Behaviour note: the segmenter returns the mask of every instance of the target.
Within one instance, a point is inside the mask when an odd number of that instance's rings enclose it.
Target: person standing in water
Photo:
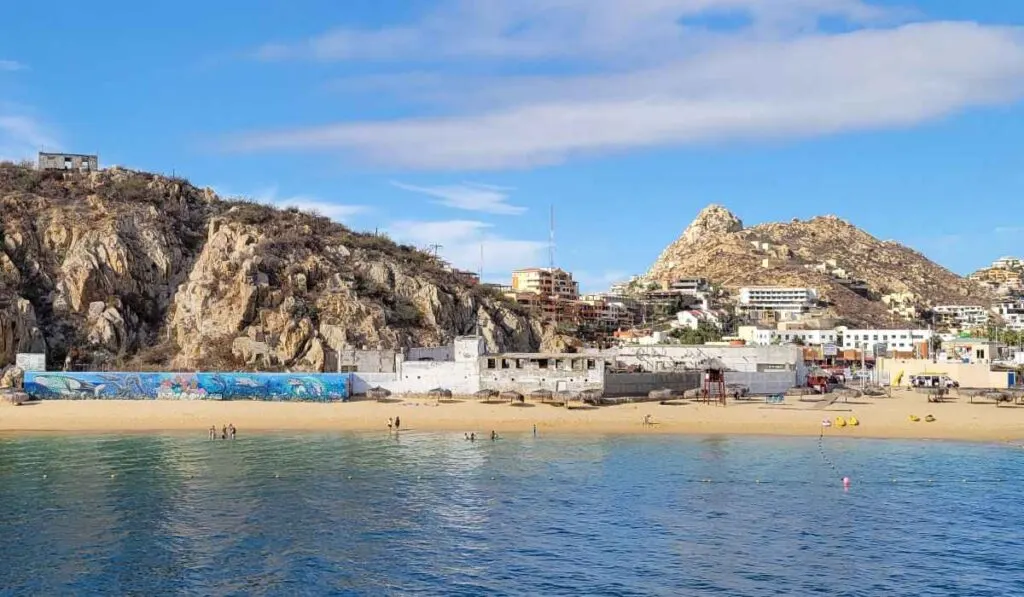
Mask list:
[[[236,436],[236,428],[232,425],[234,424],[230,424],[229,423],[228,428],[229,439],[234,440]]]
[[[398,431],[400,427],[400,417],[396,416],[394,420],[394,425],[395,431]]]
[[[394,424],[393,421],[393,420],[390,416],[387,421],[387,426],[389,430],[389,433],[392,429]]]
[[[211,425],[211,426],[208,432],[209,438],[210,440],[214,440],[217,439],[217,431],[215,425]]]
[[[228,431],[226,426],[223,426],[222,429],[221,435],[221,439],[223,440],[227,439],[228,435]]]

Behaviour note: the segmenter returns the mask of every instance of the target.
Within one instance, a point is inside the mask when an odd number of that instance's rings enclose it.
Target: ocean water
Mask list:
[[[0,437],[0,595],[845,595],[1024,595],[1024,450],[1010,446],[925,442],[699,437],[534,437],[530,434],[469,443],[459,434],[302,434],[246,436],[231,442],[181,435]],[[839,481],[844,474],[853,480],[848,492]]]

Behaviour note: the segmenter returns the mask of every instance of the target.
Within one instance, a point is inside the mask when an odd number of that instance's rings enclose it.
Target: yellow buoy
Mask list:
[[[842,417],[836,417],[835,421],[835,425],[838,427],[845,427],[847,424],[846,420]]]
[[[854,426],[858,426],[859,424],[859,420],[855,417],[850,417],[849,422],[848,420],[849,425]]]
[[[909,420],[913,422],[917,422],[920,421],[920,418],[915,415],[910,415],[909,418]]]

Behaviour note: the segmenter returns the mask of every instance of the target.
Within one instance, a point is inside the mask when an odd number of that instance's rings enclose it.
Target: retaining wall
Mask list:
[[[306,401],[327,402],[347,399],[349,395],[350,374],[252,373],[205,372],[195,373],[154,372],[26,372],[24,381],[25,391],[35,399],[124,399],[143,400],[224,400],[241,399],[271,401]]]

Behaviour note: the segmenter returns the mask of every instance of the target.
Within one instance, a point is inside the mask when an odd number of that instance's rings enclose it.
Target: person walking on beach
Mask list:
[[[398,431],[400,427],[400,417],[395,417],[394,424],[395,431]]]

